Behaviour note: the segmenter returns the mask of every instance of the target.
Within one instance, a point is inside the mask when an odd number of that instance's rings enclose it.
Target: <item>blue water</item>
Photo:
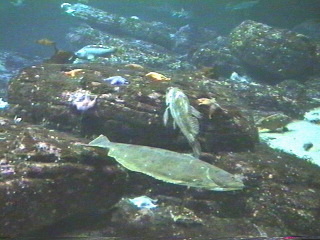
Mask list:
[[[249,19],[279,27],[287,28],[291,28],[307,19],[319,17],[320,1],[316,0],[261,0],[256,4],[251,7],[237,9],[242,2],[246,3],[249,1],[229,0],[204,0],[200,1],[184,0],[169,0],[165,1],[155,0],[144,1],[116,0],[109,1],[99,0],[89,0],[87,4],[107,11],[125,16],[137,16],[144,20],[148,20],[158,21],[180,26],[190,23],[210,28],[222,34],[227,34],[234,27],[244,20]],[[61,48],[65,48],[69,46],[64,37],[70,27],[76,26],[79,22],[77,20],[63,14],[60,8],[61,3],[69,1],[57,0],[46,1],[38,0],[24,0],[21,6],[16,6],[11,3],[17,0],[4,0],[0,2],[0,48],[3,49],[16,51],[27,54],[34,55],[47,56],[51,54],[47,48],[36,45],[34,41],[45,37],[58,42]],[[172,11],[179,11],[182,9],[189,12],[192,17],[188,19],[172,17]],[[81,2],[73,0],[69,3]],[[231,5],[231,10],[227,7]]]

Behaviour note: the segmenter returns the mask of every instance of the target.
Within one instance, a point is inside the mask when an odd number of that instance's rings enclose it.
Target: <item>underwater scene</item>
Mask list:
[[[89,239],[93,240],[170,239],[202,240],[221,239],[320,239],[320,0],[27,0],[0,0],[0,239]]]

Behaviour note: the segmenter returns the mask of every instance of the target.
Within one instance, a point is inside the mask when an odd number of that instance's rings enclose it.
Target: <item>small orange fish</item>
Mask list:
[[[47,46],[54,46],[56,43],[53,41],[46,38],[38,40],[37,39],[36,43]]]
[[[209,119],[212,119],[212,117],[216,110],[219,109],[223,110],[226,114],[228,111],[220,106],[217,102],[215,98],[207,99],[209,98],[201,98],[197,99],[198,106],[199,105],[204,105],[209,106],[209,113],[208,115]]]
[[[55,42],[49,39],[45,38],[39,40],[37,40],[36,43],[46,46],[52,46],[54,49],[55,53],[58,53],[59,51],[59,49],[57,47]]]
[[[144,70],[144,67],[138,64],[126,64],[125,67],[128,68],[136,70]]]
[[[198,100],[197,98],[198,105],[208,105],[212,104],[212,100],[207,98],[199,98]]]
[[[77,76],[79,74],[80,74],[84,73],[83,69],[74,69],[67,72],[64,72],[65,75],[73,78]]]
[[[150,72],[145,75],[145,76],[150,79],[156,81],[170,81],[171,79],[172,78],[167,78],[167,77],[159,73],[155,72]]]

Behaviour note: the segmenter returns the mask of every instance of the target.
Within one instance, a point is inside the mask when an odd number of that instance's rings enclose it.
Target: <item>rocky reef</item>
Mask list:
[[[136,38],[156,43],[167,48],[173,47],[174,43],[170,35],[175,33],[175,29],[171,27],[160,22],[148,22],[140,20],[139,18],[134,16],[127,18],[114,14],[106,12],[96,8],[83,4],[77,3],[79,4],[68,5],[67,4],[65,8],[66,12],[75,17],[87,22],[92,25],[98,28],[102,29],[118,34],[122,34],[130,36]]]
[[[20,69],[24,67],[31,66],[32,64],[36,64],[41,62],[40,58],[35,57],[25,56],[16,52],[13,52],[0,50],[0,97],[6,97],[7,93],[6,92],[8,83],[10,79],[18,74]]]
[[[98,62],[110,64],[126,64],[135,63],[144,65],[150,67],[155,67],[158,69],[170,69],[175,70],[194,69],[194,66],[185,61],[181,60],[180,57],[167,49],[154,43],[129,38],[125,38],[93,28],[86,24],[81,24],[81,25],[70,30],[66,37],[67,41],[72,45],[74,49],[78,49],[93,43],[99,43],[105,46],[113,46],[117,51],[110,57],[97,60]]]
[[[205,28],[199,27],[194,24],[187,24],[179,28],[174,27],[161,22],[151,21],[146,21],[136,16],[125,17],[114,14],[83,4],[65,4],[63,10],[69,15],[78,19],[92,27],[106,33],[120,36],[125,36],[136,40],[138,39],[149,43],[156,44],[168,50],[171,50],[177,53],[184,54],[189,52],[190,48],[194,48],[200,44],[209,41],[216,36],[216,32]],[[85,31],[84,34],[88,35],[91,32]]]
[[[285,126],[288,122],[303,118],[305,112],[320,105],[320,84],[315,67],[319,62],[319,46],[307,37],[297,33],[248,20],[240,24],[227,36],[222,37],[209,31],[186,25],[178,29],[160,22],[146,22],[135,16],[123,17],[82,4],[64,4],[62,9],[72,17],[79,19],[82,23],[68,32],[66,38],[75,51],[89,45],[100,44],[114,50],[111,55],[66,63],[48,61],[21,69],[15,76],[11,75],[7,93],[9,106],[0,112],[0,237],[66,237],[117,237],[122,238],[161,237],[196,238],[251,237],[271,237],[289,235],[320,235],[319,224],[320,195],[319,166],[290,154],[275,150],[259,140],[259,130],[264,127],[272,131],[286,131]],[[170,117],[168,127],[164,125],[163,116],[166,108],[165,97],[169,87],[177,87],[185,94],[194,108],[200,112],[198,140],[202,150],[200,159],[229,172],[244,182],[245,188],[240,191],[219,192],[181,186],[159,181],[141,173],[123,169],[104,151],[95,150],[83,145],[103,133],[113,142],[142,145],[173,150],[179,155],[191,153],[191,148],[179,129],[173,129]],[[250,73],[262,73],[266,78],[261,80]],[[6,64],[0,64],[0,71],[7,73]],[[316,146],[312,146],[314,151],[320,151]]]
[[[253,149],[258,137],[253,124],[252,118],[248,112],[236,107],[236,99],[231,98],[232,93],[218,82],[211,82],[205,78],[194,76],[190,73],[175,74],[169,72],[165,74],[171,77],[172,81],[158,81],[152,80],[147,77],[148,70],[133,70],[125,66],[109,67],[100,64],[76,65],[83,70],[74,77],[66,75],[67,69],[72,69],[75,65],[52,65],[48,64],[26,68],[16,79],[11,81],[9,88],[9,98],[12,105],[12,111],[14,115],[18,114],[22,119],[37,124],[41,124],[61,130],[89,136],[96,134],[104,134],[111,137],[114,141],[127,142],[133,141],[137,144],[155,146],[178,150],[187,149],[184,139],[180,137],[179,132],[164,127],[162,118],[165,108],[164,96],[168,86],[178,86],[186,91],[192,100],[194,106],[205,113],[200,123],[203,130],[200,136],[207,152],[212,152],[224,149],[235,150]],[[209,106],[200,106],[197,102],[197,98],[212,98],[215,94],[218,102],[225,101],[224,107],[228,110],[228,104],[231,108],[229,112],[218,111],[212,119],[208,118]],[[97,97],[96,104],[86,111],[79,111],[72,103],[72,95],[81,94],[81,90],[83,95],[88,94],[93,98]],[[115,75],[119,75],[126,78],[131,84],[121,86],[114,86],[102,80]]]
[[[311,41],[308,37],[285,29],[279,29],[260,23],[248,20],[242,23],[230,33],[230,43],[231,49],[235,55],[247,64],[252,66],[278,77],[282,78],[298,77],[302,75],[311,75],[315,66],[316,60],[316,44]]]
[[[142,231],[148,236],[161,235],[197,236],[200,228],[203,236],[211,236],[213,231],[219,236],[223,236],[232,227],[234,236],[244,235],[261,236],[265,234],[269,236],[292,234],[319,234],[316,221],[318,204],[315,200],[319,196],[318,167],[310,163],[284,153],[273,151],[263,144],[259,144],[257,130],[253,120],[271,113],[284,111],[289,115],[298,117],[296,101],[301,96],[293,91],[279,91],[276,86],[265,87],[256,83],[245,82],[241,83],[228,79],[218,81],[207,77],[205,72],[161,72],[171,80],[159,81],[145,77],[151,69],[133,65],[108,66],[97,63],[79,65],[59,64],[43,64],[24,69],[9,85],[9,95],[10,108],[5,114],[10,118],[16,116],[14,122],[3,118],[2,123],[8,130],[2,132],[2,140],[11,147],[9,151],[5,146],[2,168],[3,176],[1,180],[3,188],[4,205],[11,204],[17,198],[24,208],[4,207],[5,225],[1,233],[10,236],[20,228],[16,233],[41,234],[29,232],[59,221],[82,211],[108,209],[122,196],[137,196],[147,194],[158,201],[159,207],[147,210],[136,208],[124,200],[115,205],[115,210],[102,213],[109,220],[101,219],[99,213],[93,224],[107,224],[107,228],[82,230],[78,229],[74,232],[61,233],[61,236],[82,236],[87,234],[95,236],[140,236]],[[115,161],[105,159],[106,155],[93,152],[73,144],[85,141],[73,136],[93,137],[99,134],[104,134],[114,141],[166,148],[180,152],[191,152],[188,144],[179,131],[164,127],[162,118],[165,108],[164,96],[168,86],[176,86],[185,91],[192,105],[201,112],[199,140],[203,149],[202,159],[234,174],[242,174],[246,187],[244,191],[230,193],[190,190],[185,197],[183,187],[159,182],[141,174],[129,172],[129,181],[123,181],[123,174],[116,166],[107,166]],[[123,76],[130,84],[114,85],[102,80],[113,76]],[[300,99],[299,104],[304,103],[306,108],[312,105],[313,98]],[[35,192],[37,197],[27,198],[40,204],[31,206],[25,197]],[[19,119],[42,126],[19,124]],[[31,223],[17,222],[17,214]],[[47,221],[40,221],[41,217],[51,215]],[[180,203],[184,199],[184,210],[178,207]],[[78,109],[77,104],[89,107]],[[238,205],[238,211],[230,210]],[[30,216],[30,210],[38,214]],[[210,108],[213,102],[215,112]],[[75,198],[83,199],[74,203]],[[59,195],[63,201],[55,199]]]
[[[225,76],[229,77],[234,71],[241,74],[247,73],[246,72],[240,61],[237,57],[233,55],[232,51],[230,49],[229,38],[220,36],[216,38],[199,46],[193,53],[190,57],[190,62],[191,62],[200,68],[206,68],[211,70],[215,78],[221,76]]]
[[[76,138],[69,135],[37,126],[21,123],[1,117],[0,122],[1,127],[0,168],[0,237],[7,237],[21,236],[28,232],[33,231],[52,224],[75,214],[96,212],[100,209],[108,209],[119,200],[123,191],[124,175],[121,170],[100,158],[90,150],[75,143],[83,143],[83,139]]]

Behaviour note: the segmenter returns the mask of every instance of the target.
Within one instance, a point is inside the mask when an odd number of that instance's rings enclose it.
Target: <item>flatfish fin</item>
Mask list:
[[[89,146],[96,147],[105,148],[109,148],[111,142],[110,141],[106,136],[102,135],[101,135],[95,139],[88,144]]]

